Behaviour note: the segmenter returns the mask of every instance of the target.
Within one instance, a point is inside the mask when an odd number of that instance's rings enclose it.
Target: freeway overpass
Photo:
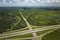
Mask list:
[[[18,32],[7,33],[1,34],[0,35],[0,39],[11,37],[12,37],[25,34],[31,33],[32,32],[29,30],[19,31],[18,29]],[[60,25],[55,25],[53,26],[48,26],[41,28],[37,28],[33,30],[35,31],[31,31],[34,32],[43,31],[53,29],[59,29],[60,27]]]
[[[22,35],[30,33],[33,35],[34,40],[38,40],[36,39],[41,40],[41,37],[47,34],[48,33],[53,32],[55,30],[60,28],[60,25],[49,26],[38,28],[33,29],[32,27],[34,26],[31,26],[27,20],[26,20],[22,14],[22,12],[20,12],[20,14],[24,21],[26,22],[28,30],[19,31],[21,30],[19,30],[12,32],[0,34],[0,39],[2,39],[12,37]],[[41,36],[40,34],[40,39],[39,38],[36,33],[37,32],[41,31],[39,32],[47,30],[51,30],[52,29],[54,30],[44,33],[43,35],[43,32]],[[12,30],[20,21],[20,19],[17,15],[17,17],[19,20],[16,24],[15,22],[15,25],[10,29]]]

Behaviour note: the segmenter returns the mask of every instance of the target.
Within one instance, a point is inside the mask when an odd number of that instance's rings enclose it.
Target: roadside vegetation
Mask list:
[[[6,10],[0,10],[0,33],[4,33],[4,32],[10,31],[11,28],[14,26],[14,28],[12,30],[17,30],[18,29],[24,28],[27,27],[26,23],[24,21],[19,13],[19,11],[22,11],[22,12],[25,18],[27,19],[28,22],[32,25],[34,26],[47,26],[47,25],[57,25],[60,24],[60,10],[45,10],[45,9],[18,9],[17,10],[16,9],[14,10],[14,9],[10,9],[10,10],[8,10],[6,9]],[[17,23],[19,21],[19,23]],[[17,16],[19,16],[17,17]],[[19,17],[19,19],[18,18]],[[4,12],[3,12],[4,11]],[[20,20],[19,19],[20,19]],[[16,24],[17,24],[17,25]],[[14,26],[15,25],[15,26]]]

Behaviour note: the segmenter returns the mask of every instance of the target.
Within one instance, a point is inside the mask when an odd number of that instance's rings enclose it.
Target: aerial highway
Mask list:
[[[22,12],[20,12],[21,15],[24,21],[26,22],[28,30],[24,30],[22,31],[18,30],[10,33],[11,32],[7,33],[0,34],[0,39],[12,37],[21,35],[30,33],[34,36],[33,37],[32,36],[33,40],[38,40],[36,39],[41,40],[42,37],[48,33],[50,33],[54,31],[55,30],[59,29],[60,27],[60,25],[49,26],[38,28],[33,29],[32,26],[33,28],[33,26],[29,24],[29,23],[24,17],[22,14]],[[43,33],[39,36],[35,33],[37,32],[41,31],[39,32],[46,31],[47,30],[51,30],[52,31],[49,31],[45,33]],[[17,25],[20,21],[18,21],[15,25],[15,26],[13,26],[11,30]],[[21,19],[17,16],[19,20],[20,20]],[[22,38],[25,39],[30,39],[28,38]],[[50,29],[54,29],[52,30]]]

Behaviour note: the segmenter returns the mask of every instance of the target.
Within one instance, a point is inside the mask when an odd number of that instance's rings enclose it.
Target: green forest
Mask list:
[[[21,15],[19,13],[20,10],[23,14],[24,16],[30,24],[35,26],[47,26],[47,25],[57,25],[60,24],[60,10],[46,10],[46,9],[17,9],[18,10],[10,9],[10,10],[9,9],[6,9],[6,10],[0,10],[0,33],[4,33],[4,32],[10,31],[10,29],[14,26],[14,28],[12,30],[17,30],[17,29],[25,28],[27,26],[24,20],[22,19]],[[16,25],[16,23],[18,24]],[[17,23],[18,22],[18,23]]]

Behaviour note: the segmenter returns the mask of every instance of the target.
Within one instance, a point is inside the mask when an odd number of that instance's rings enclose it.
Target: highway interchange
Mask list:
[[[42,37],[48,33],[50,33],[58,29],[60,29],[60,25],[49,26],[38,28],[33,29],[32,27],[34,26],[31,26],[27,20],[26,20],[22,14],[22,12],[20,12],[21,15],[24,21],[26,22],[27,26],[27,28],[30,30],[22,30],[24,31],[17,30],[17,32],[15,31],[10,33],[6,33],[0,34],[0,39],[2,39],[12,37],[22,35],[31,33],[33,36],[34,37],[23,38],[19,38],[19,40],[22,39],[20,40],[25,39],[30,39],[37,40],[41,40]],[[38,36],[36,33],[37,32],[42,31],[46,31],[47,30],[51,30],[49,31],[45,33],[42,33],[42,34]],[[19,23],[19,21],[15,24],[15,25]],[[19,20],[21,19],[17,16]],[[13,29],[15,26],[12,28]],[[52,30],[50,29],[54,29]]]

